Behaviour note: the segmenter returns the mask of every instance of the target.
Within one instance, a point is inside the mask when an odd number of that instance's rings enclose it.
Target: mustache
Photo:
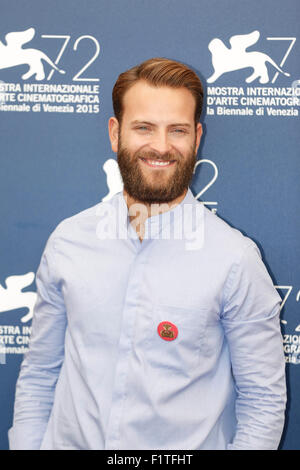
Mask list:
[[[139,151],[134,154],[135,158],[141,158],[155,160],[165,161],[174,160],[178,160],[182,158],[182,155],[178,152],[166,152],[163,154],[153,151],[146,150],[144,151]]]

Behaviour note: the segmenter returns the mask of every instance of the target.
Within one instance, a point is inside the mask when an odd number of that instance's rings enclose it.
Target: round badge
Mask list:
[[[167,341],[171,341],[176,339],[178,335],[178,330],[176,326],[172,323],[168,321],[162,321],[158,326],[157,330],[159,335],[162,339]]]

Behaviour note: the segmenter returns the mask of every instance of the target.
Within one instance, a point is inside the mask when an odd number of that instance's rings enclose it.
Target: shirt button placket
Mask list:
[[[119,342],[118,359],[115,375],[115,379],[112,397],[112,403],[110,415],[108,422],[105,449],[120,449],[120,425],[125,402],[128,391],[126,387],[129,368],[130,359],[132,351],[132,345],[136,313],[138,306],[140,288],[143,276],[142,272],[144,267],[142,244],[138,239],[137,253],[130,272],[124,305],[123,316],[120,338]]]

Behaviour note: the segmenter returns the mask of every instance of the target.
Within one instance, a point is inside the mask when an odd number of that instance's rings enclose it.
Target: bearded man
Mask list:
[[[124,189],[111,198],[62,221],[49,237],[37,274],[37,300],[34,313],[30,348],[23,360],[17,384],[13,427],[9,430],[10,449],[274,449],[278,447],[283,427],[286,396],[284,355],[279,322],[280,298],[263,263],[256,244],[210,211],[194,197],[190,188],[202,131],[200,120],[203,98],[203,89],[197,74],[183,63],[155,57],[120,74],[113,90],[114,116],[109,119],[109,137],[120,168]]]

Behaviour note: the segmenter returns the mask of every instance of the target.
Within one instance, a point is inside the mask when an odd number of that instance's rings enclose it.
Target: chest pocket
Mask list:
[[[154,305],[152,310],[148,316],[144,319],[142,331],[139,327],[136,330],[136,339],[141,349],[146,360],[153,367],[164,368],[169,371],[181,372],[196,367],[204,356],[208,353],[206,341],[206,327],[208,310],[199,308],[184,308],[176,306],[164,305]],[[173,340],[166,340],[161,337],[158,332],[158,325],[164,321],[169,322],[176,326],[178,331],[177,337]]]

